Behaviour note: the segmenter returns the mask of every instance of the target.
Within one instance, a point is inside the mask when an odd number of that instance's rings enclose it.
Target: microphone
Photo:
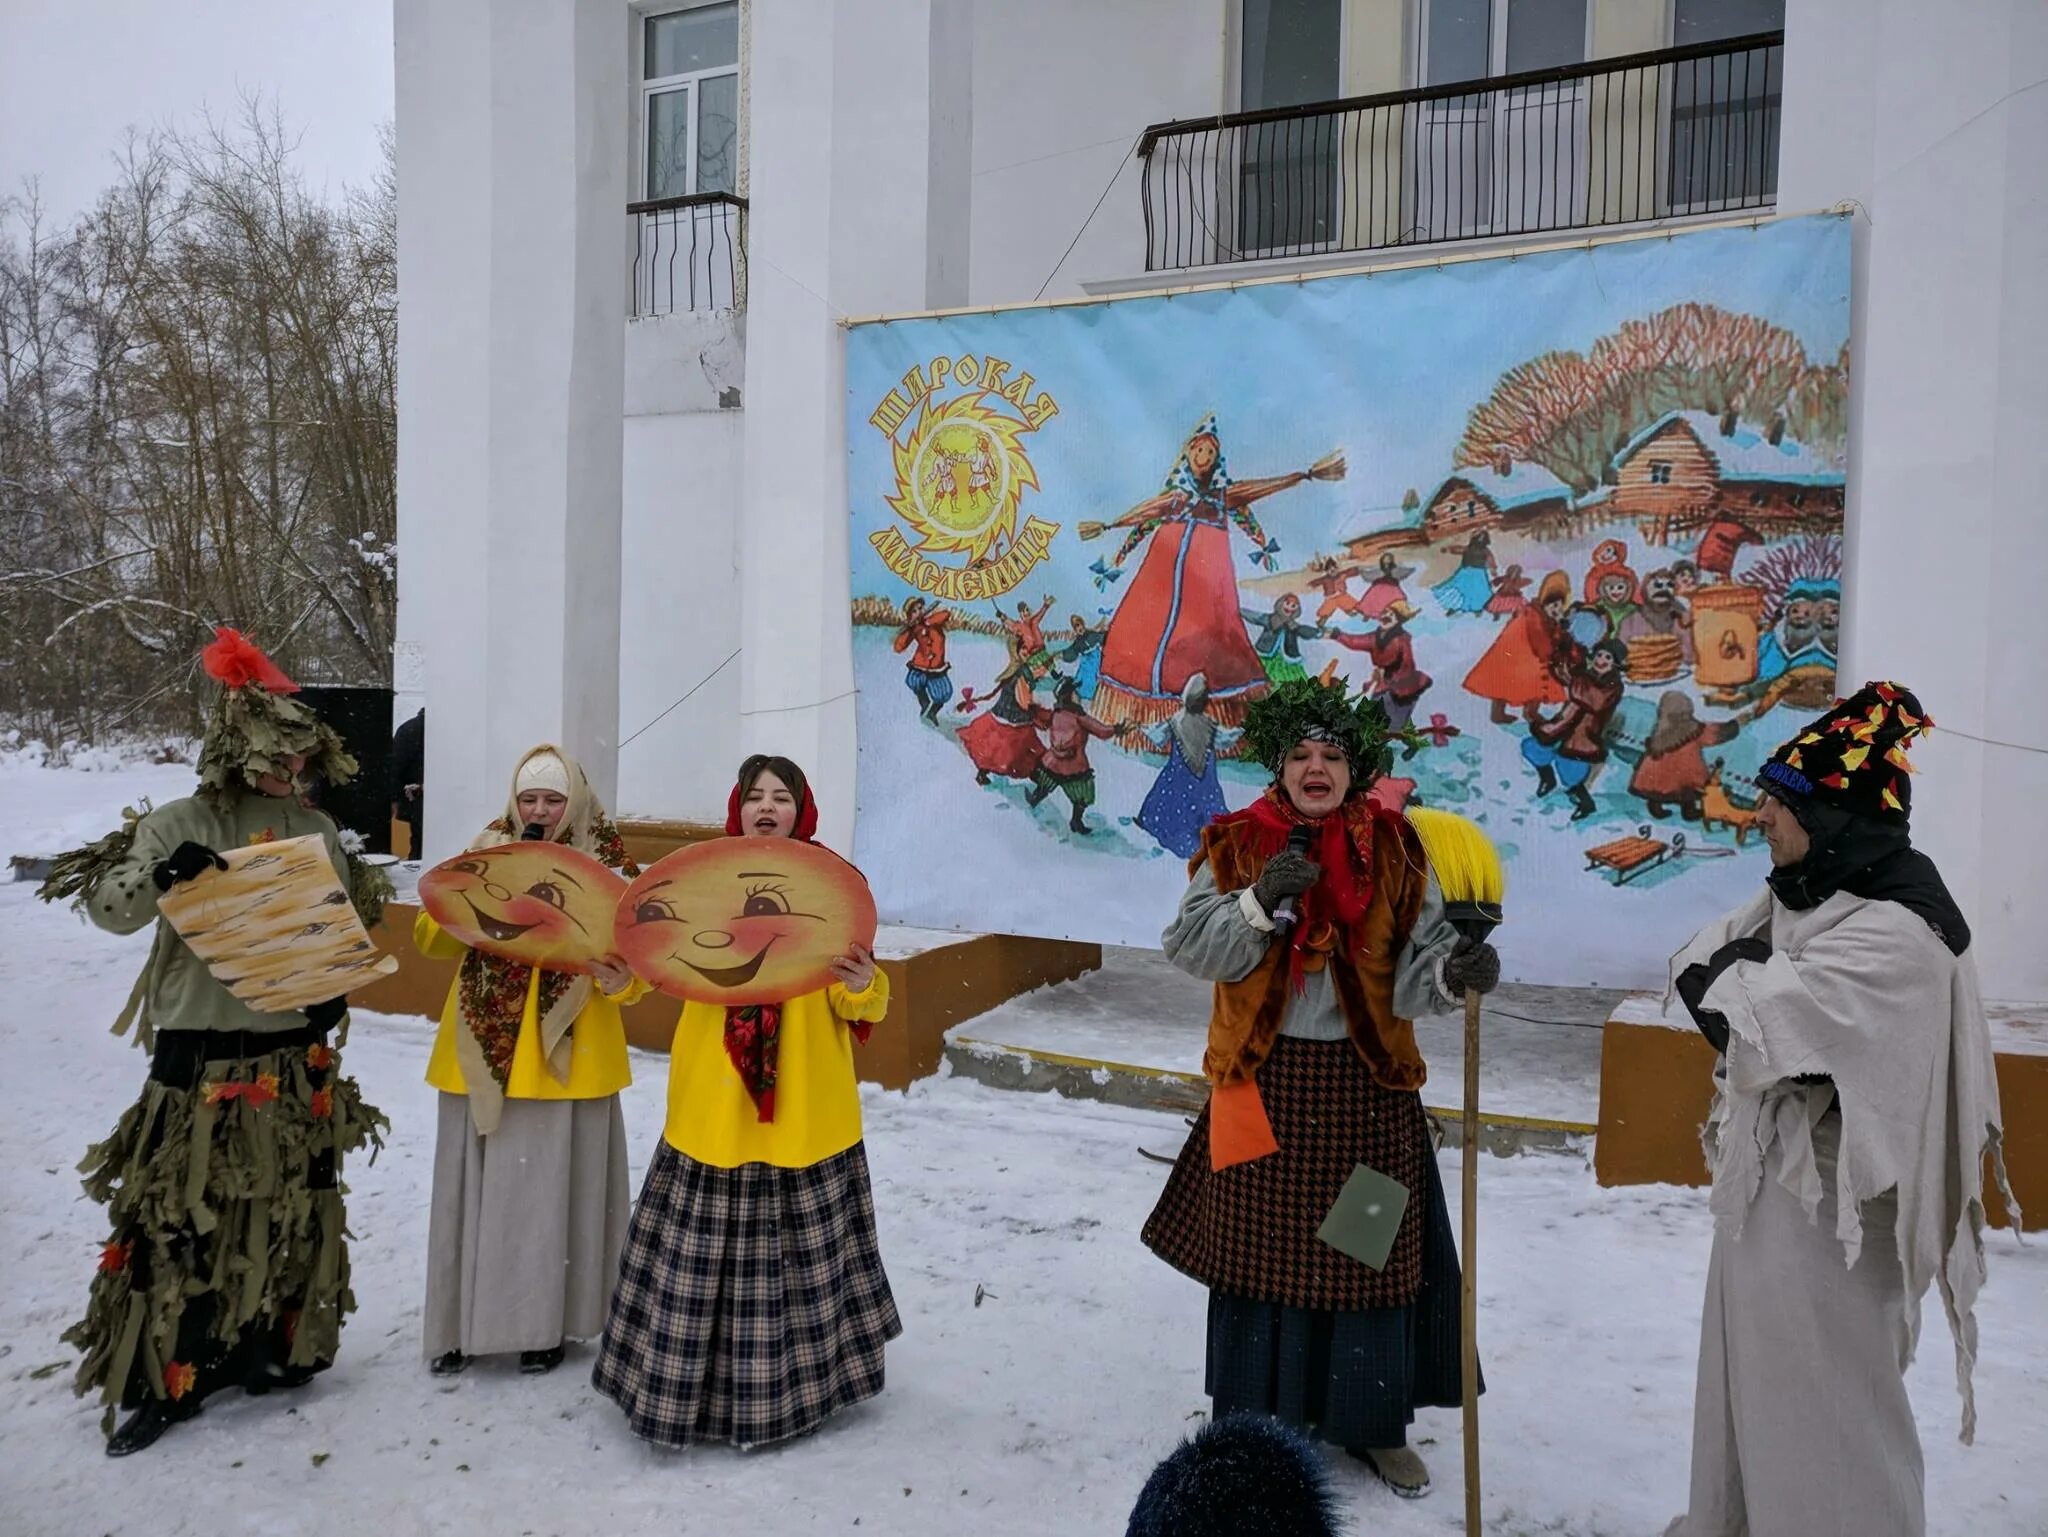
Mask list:
[[[1276,906],[1271,919],[1277,930],[1289,928],[1296,920],[1297,899],[1293,894],[1283,898]],[[1288,851],[1306,855],[1314,840],[1314,829],[1307,825],[1297,825],[1290,832],[1287,844]]]
[[[546,841],[546,829],[538,823],[530,823],[525,826],[521,836],[521,841]]]

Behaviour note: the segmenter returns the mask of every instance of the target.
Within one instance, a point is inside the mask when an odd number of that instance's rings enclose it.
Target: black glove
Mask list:
[[[1767,961],[1773,951],[1770,944],[1760,938],[1751,937],[1733,941],[1717,950],[1708,962],[1694,964],[1681,972],[1675,982],[1675,989],[1703,1035],[1719,1053],[1726,1054],[1731,1028],[1723,1013],[1703,1007],[1704,996],[1721,974],[1740,961]]]
[[[228,868],[226,860],[212,849],[202,844],[187,840],[179,844],[169,857],[156,863],[152,870],[152,880],[160,892],[167,892],[173,884],[191,880],[210,867],[224,870]]]
[[[1305,855],[1291,848],[1284,848],[1268,860],[1252,889],[1254,898],[1265,913],[1271,918],[1281,901],[1290,896],[1297,897],[1311,889],[1320,878],[1322,871],[1320,866]]]
[[[348,1004],[345,995],[309,1006],[302,1011],[312,1025],[324,1031],[333,1029],[347,1012]]]
[[[1462,938],[1443,963],[1443,979],[1446,989],[1456,997],[1472,991],[1485,996],[1497,987],[1500,977],[1500,963],[1497,951],[1487,941]]]

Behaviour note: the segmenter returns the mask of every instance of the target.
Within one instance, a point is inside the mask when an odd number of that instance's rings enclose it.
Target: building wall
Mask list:
[[[739,521],[744,370],[744,318],[727,313],[678,315],[627,322],[622,531],[625,556],[620,601],[620,687],[619,814],[722,823],[733,770],[739,759],[739,670],[728,658],[739,643]]]
[[[1851,428],[1846,563],[1844,683],[1888,676],[1911,685],[1942,728],[1916,750],[1914,837],[1937,860],[1971,922],[1986,991],[1996,998],[2048,999],[2048,961],[2040,914],[2048,908],[2048,764],[2040,694],[2048,626],[2036,573],[2048,568],[2048,520],[2041,516],[2039,441],[2048,402],[2048,183],[2039,161],[2048,126],[2048,9],[2035,0],[1975,0],[1929,27],[1925,8],[1905,0],[1795,0],[1789,9],[1780,207],[1802,210],[1855,200]],[[2017,745],[1983,746],[1963,733]]]
[[[1013,0],[974,8],[973,150],[969,303],[980,306],[1078,294],[1083,281],[1143,270],[1144,244],[1139,162],[1131,151],[1143,127],[1152,122],[1214,114],[1225,108],[1225,8],[1230,0]]]

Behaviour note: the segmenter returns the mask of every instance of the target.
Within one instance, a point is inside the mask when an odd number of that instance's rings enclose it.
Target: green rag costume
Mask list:
[[[240,1384],[258,1390],[332,1364],[344,1315],[353,1310],[341,1172],[344,1155],[380,1142],[387,1121],[340,1072],[339,1053],[305,1012],[263,1013],[234,997],[159,914],[155,869],[186,841],[219,852],[318,832],[346,889],[352,873],[331,819],[291,795],[267,796],[246,782],[267,770],[253,759],[243,778],[203,773],[201,793],[134,816],[121,830],[64,858],[40,894],[47,900],[68,896],[101,929],[124,935],[156,923],[149,959],[116,1025],[152,1053],[150,1075],[139,1098],[79,1165],[87,1195],[107,1206],[111,1230],[81,1318],[62,1337],[82,1352],[75,1388],[102,1394],[110,1432],[116,1409]],[[329,731],[306,715],[285,736],[281,752],[301,755],[314,731],[332,745],[336,781],[352,766]],[[239,725],[274,701],[304,711],[294,700],[235,701]],[[224,762],[220,712],[202,766]],[[229,695],[264,692],[249,683]]]

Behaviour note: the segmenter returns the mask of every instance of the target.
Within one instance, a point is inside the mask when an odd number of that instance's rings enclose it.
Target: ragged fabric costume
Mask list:
[[[1670,1537],[1757,1537],[1828,1532],[1917,1537],[1926,1530],[1922,1453],[1903,1377],[1917,1345],[1921,1297],[1935,1285],[1953,1337],[1965,1443],[1974,1437],[1975,1298],[1985,1279],[1983,1181],[1986,1156],[2003,1182],[1999,1107],[1992,1051],[1966,924],[1930,862],[1908,842],[1905,744],[1930,725],[1912,695],[1894,684],[1872,684],[1779,750],[1759,778],[1810,834],[1809,853],[1773,871],[1767,890],[1703,931],[1672,960],[1673,987],[1722,1054],[1706,1133],[1716,1228],[1701,1335],[1689,1508]]]
[[[1260,801],[1205,828],[1180,908],[1161,938],[1167,955],[1180,969],[1216,984],[1203,1068],[1213,1091],[1142,1233],[1153,1252],[1209,1289],[1206,1384],[1218,1419],[1235,1410],[1274,1415],[1352,1450],[1402,1448],[1416,1408],[1460,1403],[1459,1266],[1420,1088],[1427,1074],[1410,1020],[1451,1006],[1442,966],[1458,942],[1416,836],[1402,817],[1371,804],[1366,793],[1384,741],[1385,715],[1367,703],[1378,730],[1344,807],[1317,822],[1301,816],[1277,784]],[[1316,1232],[1359,1163],[1395,1179],[1412,1193],[1384,1266],[1376,1270],[1321,1241]],[[1251,888],[1299,825],[1313,829],[1309,856],[1325,870],[1291,935],[1280,933]],[[1219,1167],[1218,1120],[1248,1087],[1270,1127],[1274,1151]],[[1290,687],[1261,709],[1286,707],[1301,689],[1342,695],[1307,681]]]
[[[102,1395],[111,1431],[115,1409],[171,1404],[182,1418],[218,1388],[293,1386],[333,1362],[344,1316],[353,1310],[342,1177],[344,1157],[380,1140],[385,1120],[340,1070],[339,1046],[347,1031],[343,999],[309,1012],[261,1013],[233,996],[158,913],[166,863],[187,844],[218,852],[315,833],[323,839],[345,888],[352,874],[331,819],[292,794],[261,794],[251,783],[284,756],[305,756],[304,775],[340,784],[355,768],[335,735],[288,695],[295,686],[235,632],[224,631],[205,656],[209,672],[228,685],[202,750],[200,794],[146,812],[128,828],[64,863],[42,895],[69,896],[97,927],[122,935],[155,924],[149,959],[116,1029],[132,1027],[152,1061],[142,1095],[80,1165],[87,1194],[108,1208],[109,1227],[83,1317],[63,1337],[82,1352],[76,1389]]]

